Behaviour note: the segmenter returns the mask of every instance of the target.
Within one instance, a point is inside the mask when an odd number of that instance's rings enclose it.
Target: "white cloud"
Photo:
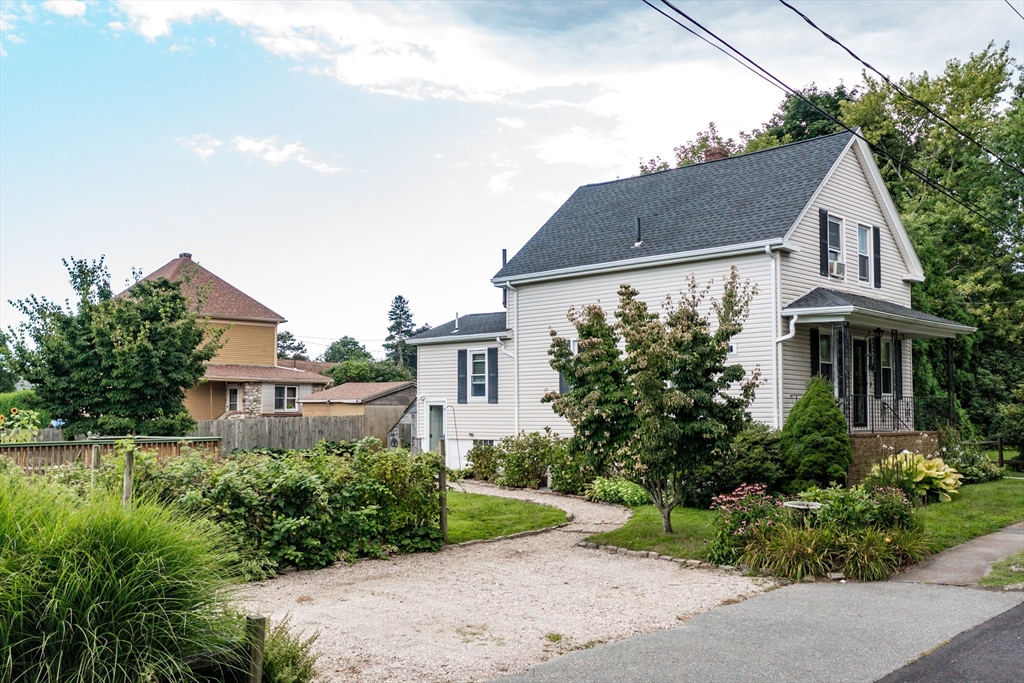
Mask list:
[[[14,44],[22,44],[26,42],[24,39],[14,34],[10,34],[6,36],[6,40]]]
[[[271,165],[278,165],[290,161],[294,161],[317,172],[331,174],[345,169],[339,167],[334,167],[322,162],[317,161],[310,156],[309,150],[302,146],[300,142],[291,143],[278,147],[274,139],[258,140],[241,136],[235,136],[232,140],[234,148],[238,151],[260,159]]]
[[[107,24],[108,28],[115,31],[122,31],[126,29],[126,26],[122,22],[118,21],[114,21]]]
[[[508,181],[518,173],[515,171],[506,171],[492,176],[486,184],[488,191],[494,195],[500,195],[514,190],[514,188]]]
[[[506,127],[515,129],[522,128],[526,125],[522,118],[497,118],[496,121]]]
[[[68,17],[83,17],[86,11],[86,3],[80,0],[48,0],[43,3],[43,8],[48,11]]]
[[[212,156],[216,153],[217,149],[223,145],[222,141],[205,134],[199,134],[188,137],[182,137],[176,138],[176,142],[180,145],[196,153],[204,163]]]

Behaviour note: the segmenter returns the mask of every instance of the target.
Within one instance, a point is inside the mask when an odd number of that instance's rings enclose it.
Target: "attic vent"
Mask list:
[[[641,228],[641,220],[639,216],[635,216],[635,242],[633,246],[636,247],[640,246],[643,242]]]

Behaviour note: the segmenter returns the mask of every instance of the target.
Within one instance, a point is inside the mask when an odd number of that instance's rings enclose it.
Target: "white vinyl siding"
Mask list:
[[[458,350],[463,349],[469,351],[468,356],[485,348],[479,341],[458,343],[454,340],[450,343],[418,345],[417,354],[417,389],[419,397],[417,435],[426,450],[428,410],[427,403],[446,403],[448,407],[445,413],[449,462],[455,462],[460,457],[464,460],[473,440],[496,440],[514,433],[514,374],[513,359],[498,349],[498,403],[494,404],[478,399],[462,404],[458,404]],[[512,339],[506,339],[506,349],[512,350]],[[495,341],[485,347],[497,346]]]
[[[902,281],[908,270],[858,158],[855,148],[847,151],[790,236],[790,241],[799,247],[800,251],[782,255],[781,263],[782,305],[786,306],[818,286],[878,298],[907,307],[911,307],[910,284]],[[859,224],[879,226],[882,276],[881,289],[862,287],[857,276],[857,263],[846,263],[847,277],[843,279],[820,276],[818,209],[823,209],[843,217],[845,227],[843,231],[844,251],[847,256],[858,254],[857,230],[850,227]],[[873,270],[868,278],[873,284]]]
[[[628,283],[638,290],[652,310],[660,311],[667,294],[678,300],[680,290],[685,290],[687,277],[693,273],[702,284],[713,278],[712,295],[720,297],[723,281],[729,274],[730,266],[737,265],[740,277],[758,285],[760,292],[752,302],[750,315],[742,333],[735,338],[737,352],[729,356],[729,362],[742,364],[748,375],[759,363],[764,383],[756,390],[757,397],[751,411],[755,419],[771,424],[772,420],[771,260],[765,253],[745,256],[595,275],[519,286],[520,428],[527,431],[542,430],[546,425],[564,437],[572,433],[569,425],[540,400],[545,393],[559,389],[559,375],[549,365],[550,330],[555,329],[560,336],[575,337],[575,331],[566,318],[568,308],[600,303],[611,321],[618,300],[617,291],[621,284]],[[710,313],[710,297],[704,301],[704,311]]]

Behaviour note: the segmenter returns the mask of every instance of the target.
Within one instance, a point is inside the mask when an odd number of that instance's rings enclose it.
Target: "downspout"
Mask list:
[[[771,334],[774,341],[778,335],[778,328],[779,314],[776,282],[777,278],[777,257],[772,251],[770,245],[765,245],[765,253],[769,256],[771,263],[771,307],[772,311],[771,320]],[[780,421],[780,395],[779,350],[777,344],[773,344],[772,351],[773,413],[773,429],[779,429]]]
[[[519,303],[518,290],[512,286],[510,281],[506,281],[505,288],[512,291],[515,295],[514,310],[513,342],[514,346],[513,364],[514,372],[514,434],[518,435],[520,430],[519,426],[520,422],[519,411],[520,407],[519,392],[519,370],[518,353],[519,331]],[[501,349],[504,351],[504,344]]]

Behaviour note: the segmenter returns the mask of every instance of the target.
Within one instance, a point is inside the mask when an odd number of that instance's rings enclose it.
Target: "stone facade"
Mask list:
[[[927,432],[902,432],[859,434],[849,434],[855,460],[847,472],[847,486],[857,485],[870,471],[872,466],[884,458],[904,450],[925,454],[938,452],[938,433],[933,431]]]
[[[262,416],[262,384],[258,382],[247,382],[242,385],[242,411],[246,418],[257,418]]]

